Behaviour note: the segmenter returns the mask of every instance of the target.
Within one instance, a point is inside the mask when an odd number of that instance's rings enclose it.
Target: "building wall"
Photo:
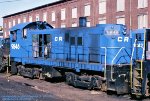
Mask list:
[[[88,26],[94,26],[99,23],[114,23],[114,24],[118,23],[122,23],[126,25],[128,29],[135,29],[145,27],[150,27],[150,19],[149,14],[150,10],[150,6],[139,8],[138,2],[139,0],[106,0],[106,12],[102,13],[101,15],[99,12],[99,8],[100,8],[102,12],[105,11],[105,7],[101,7],[105,5],[103,3],[100,7],[99,4],[100,1],[105,1],[105,0],[70,0],[72,1],[67,1],[63,3],[60,3],[55,5],[43,7],[44,8],[29,11],[21,14],[7,17],[3,19],[4,31],[4,37],[9,37],[9,27],[10,29],[13,25],[18,24],[18,19],[20,19],[20,23],[23,22],[25,17],[26,17],[26,22],[30,22],[29,17],[32,16],[32,21],[36,21],[36,15],[39,15],[39,20],[42,21],[43,21],[43,14],[46,13],[46,18],[47,22],[53,26],[58,28],[61,27],[69,27],[78,25],[79,20],[78,22],[79,17],[84,16],[85,10],[84,11],[85,5],[90,5],[90,11],[90,16],[87,16],[88,22]],[[78,17],[72,18],[72,10],[73,8],[77,8],[77,16]],[[65,9],[65,19],[63,20],[61,20],[61,10],[64,9]],[[55,21],[52,21],[52,12],[55,12]],[[118,7],[117,2],[118,1],[124,1],[124,3],[118,3],[119,5]],[[124,9],[119,11],[117,10],[117,6],[119,9],[123,9],[121,8],[124,7]],[[150,5],[150,2],[147,1],[147,5]],[[147,26],[143,26],[146,24],[147,22]],[[144,15],[145,16],[140,16],[140,15]],[[14,22],[15,19],[15,24],[13,24]],[[137,19],[141,19],[140,21]],[[142,1],[144,1],[145,0],[140,0]]]

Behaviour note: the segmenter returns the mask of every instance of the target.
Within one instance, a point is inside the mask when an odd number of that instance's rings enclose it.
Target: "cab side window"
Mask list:
[[[75,37],[71,37],[70,40],[71,40],[70,44],[73,45],[75,45]]]
[[[12,42],[16,42],[17,38],[17,31],[11,31],[12,37]]]
[[[137,33],[136,35],[136,39],[139,41],[143,39],[142,38],[141,33]]]
[[[69,33],[66,33],[65,36],[65,41],[68,42],[69,42]]]
[[[78,45],[81,46],[82,44],[82,37],[78,37]]]
[[[23,29],[22,35],[24,39],[25,38],[26,40],[27,36],[27,29]]]

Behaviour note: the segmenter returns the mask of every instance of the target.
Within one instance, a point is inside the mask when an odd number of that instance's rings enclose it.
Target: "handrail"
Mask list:
[[[121,48],[113,59],[111,65],[111,80],[115,80],[113,78],[113,74],[112,70],[113,66],[112,68],[113,64],[113,63],[116,58],[119,54],[123,48],[124,48],[126,47],[121,47]]]
[[[133,70],[132,67],[133,69],[132,64],[133,60],[132,62],[134,52],[135,44],[136,46],[137,39],[135,39],[132,50],[132,53],[130,61],[130,84],[132,88],[132,72]]]

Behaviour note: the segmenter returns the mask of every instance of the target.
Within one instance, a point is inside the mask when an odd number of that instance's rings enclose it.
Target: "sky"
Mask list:
[[[3,20],[2,17],[7,15],[22,11],[26,10],[39,6],[50,3],[50,2],[54,2],[59,0],[0,0],[0,26],[4,25],[3,24]]]

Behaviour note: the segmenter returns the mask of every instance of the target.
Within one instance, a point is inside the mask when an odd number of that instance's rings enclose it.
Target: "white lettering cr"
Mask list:
[[[118,37],[118,42],[128,42],[129,41],[129,37],[123,37],[125,38],[121,37]]]
[[[124,40],[124,42],[128,42],[129,38],[127,37],[125,37]]]
[[[122,37],[118,37],[118,42],[122,42]]]
[[[59,41],[62,41],[62,37],[59,37]]]
[[[58,41],[58,37],[55,37],[55,41]]]
[[[64,39],[61,37],[55,37],[55,41],[62,41]]]

